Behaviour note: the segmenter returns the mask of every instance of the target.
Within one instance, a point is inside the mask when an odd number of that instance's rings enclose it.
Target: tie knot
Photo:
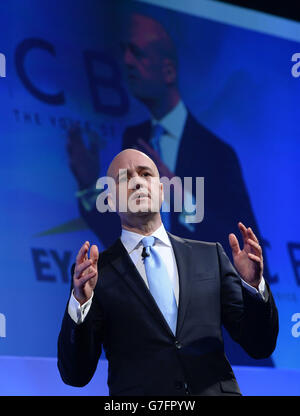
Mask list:
[[[154,244],[155,238],[151,236],[147,236],[149,237],[145,237],[142,239],[142,243],[145,248],[152,247]]]
[[[158,152],[159,156],[161,156],[161,148],[160,141],[161,137],[165,131],[164,127],[159,124],[155,124],[153,127],[152,132],[152,136],[150,142],[151,145],[156,152]]]

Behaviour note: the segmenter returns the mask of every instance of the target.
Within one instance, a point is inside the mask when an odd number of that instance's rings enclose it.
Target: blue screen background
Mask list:
[[[112,157],[121,149],[122,135],[126,126],[138,123],[149,117],[148,112],[127,90],[118,49],[119,22],[128,6],[113,7],[109,1],[44,1],[30,0],[25,3],[14,0],[0,5],[1,51],[6,56],[7,76],[0,79],[0,113],[1,127],[0,178],[1,200],[0,210],[1,250],[1,271],[0,312],[6,317],[6,336],[0,338],[0,355],[23,357],[56,357],[57,338],[70,290],[70,268],[82,243],[87,240],[98,243],[100,250],[104,248],[80,217],[76,197],[77,186],[69,167],[66,146],[67,129],[76,121],[98,132],[101,148],[101,171],[103,175]],[[280,328],[277,346],[272,356],[276,369],[300,369],[299,334],[291,317],[300,311],[300,283],[297,279],[297,263],[300,259],[300,239],[299,194],[300,185],[299,102],[300,80],[291,75],[291,57],[300,47],[298,42],[146,4],[133,3],[130,7],[151,15],[165,26],[175,41],[179,59],[179,84],[183,100],[198,120],[225,142],[231,145],[238,156],[252,205],[261,233],[269,244],[266,252],[271,273],[279,278],[271,287],[279,312]],[[113,87],[96,91],[102,102],[119,109],[122,114],[115,116],[112,111],[96,111],[84,59],[84,51],[95,51],[112,60],[120,73],[119,81],[129,101],[121,107],[118,93]],[[22,64],[32,84],[48,95],[62,93],[64,102],[54,105],[40,100],[26,88],[19,75],[16,57],[19,45],[26,39],[39,39],[53,46],[54,54],[36,48],[29,50]],[[104,62],[95,68],[96,73],[109,78],[113,67]],[[34,252],[43,264],[40,279],[34,261]],[[289,242],[294,244],[291,253],[288,248]]]

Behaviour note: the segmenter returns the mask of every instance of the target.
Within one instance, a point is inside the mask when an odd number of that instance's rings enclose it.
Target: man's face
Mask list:
[[[131,149],[120,153],[114,161],[110,169],[110,175],[114,178],[116,186],[116,209],[120,216],[123,217],[135,215],[139,216],[151,213],[159,212],[163,198],[163,186],[160,182],[159,174],[155,165],[150,158],[141,152]]]
[[[157,99],[163,94],[165,86],[165,81],[163,71],[163,62],[164,58],[159,51],[158,45],[159,41],[156,27],[148,20],[136,16],[130,23],[128,30],[122,43],[123,51],[123,57],[129,86],[133,95],[142,101],[145,100]]]

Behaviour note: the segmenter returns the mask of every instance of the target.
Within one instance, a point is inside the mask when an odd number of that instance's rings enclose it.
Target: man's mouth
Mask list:
[[[144,198],[148,198],[149,197],[148,193],[142,192],[138,192],[140,193],[135,193],[133,196],[133,198],[134,200],[139,199],[139,200]]]

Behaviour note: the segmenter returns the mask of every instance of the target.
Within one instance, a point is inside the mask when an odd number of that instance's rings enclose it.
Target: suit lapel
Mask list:
[[[142,301],[145,306],[163,327],[173,336],[172,332],[149,290],[127,252],[120,239],[118,239],[111,249],[110,262],[112,266],[124,280],[137,297]],[[176,336],[178,336],[182,328],[190,294],[190,283],[191,251],[191,247],[182,239],[169,233],[168,233],[174,252],[178,270],[179,282],[179,299],[177,323]]]
[[[128,253],[122,243],[120,239],[118,239],[111,249],[112,251],[110,261],[112,266],[118,273],[123,280],[127,283],[130,288],[138,298],[142,301],[145,306],[164,328],[173,336],[173,334],[164,317],[157,305],[154,299],[144,281],[131,259]]]
[[[178,336],[182,328],[187,307],[190,295],[190,280],[191,273],[190,269],[191,265],[191,247],[182,239],[178,237],[173,235],[168,232],[169,237],[173,248],[177,265],[178,270],[179,282],[179,301],[176,336]]]

